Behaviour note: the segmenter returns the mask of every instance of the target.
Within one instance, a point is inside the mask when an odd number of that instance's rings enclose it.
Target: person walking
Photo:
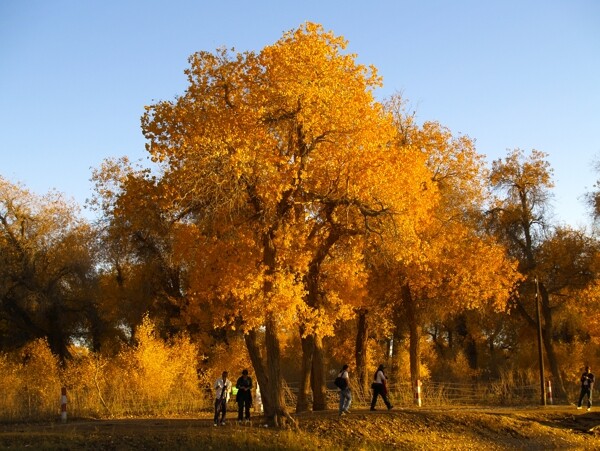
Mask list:
[[[374,376],[374,380],[372,384],[373,394],[370,409],[372,411],[376,410],[375,407],[378,398],[380,395],[382,399],[388,410],[391,410],[393,407],[389,401],[387,396],[388,392],[387,383],[387,378],[384,372],[385,366],[382,364],[380,364]]]
[[[217,379],[214,386],[216,393],[215,401],[214,426],[218,426],[218,424],[225,425],[226,409],[230,396],[232,386],[232,382],[228,378],[228,371],[223,371],[221,378]],[[220,415],[220,421],[218,420]]]
[[[244,369],[241,376],[237,380],[236,386],[238,390],[236,397],[236,401],[238,404],[238,417],[237,421],[240,422],[245,419],[246,422],[250,422],[250,408],[252,404],[252,380],[248,374],[248,370]]]
[[[586,395],[587,397],[587,411],[590,411],[592,404],[592,391],[595,377],[591,370],[590,366],[586,366],[585,371],[582,375],[580,379],[581,383],[581,390],[580,395],[577,406],[577,409],[581,409],[583,400]]]
[[[346,415],[344,414],[350,413],[349,410],[352,400],[350,385],[349,374],[349,365],[345,364],[342,368],[338,375],[336,380],[336,384],[340,390],[339,409],[339,416]]]

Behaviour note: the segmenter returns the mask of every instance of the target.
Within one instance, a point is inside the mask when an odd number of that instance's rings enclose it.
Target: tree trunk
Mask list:
[[[554,349],[552,338],[553,323],[552,312],[549,303],[549,297],[544,285],[540,283],[541,301],[541,308],[544,319],[544,327],[542,331],[543,342],[553,379],[553,386],[555,397],[559,399],[567,400],[567,393],[565,389],[558,362]]]
[[[315,333],[313,336],[314,343],[314,347],[312,363],[312,375],[311,379],[313,396],[313,411],[318,411],[327,410],[326,381],[325,361],[322,337]]]
[[[283,388],[283,382],[281,374],[281,354],[279,336],[279,325],[273,313],[269,312],[266,316],[265,323],[265,342],[267,363],[266,373],[268,378],[268,382],[265,386],[261,386],[261,395],[266,393],[271,402],[270,410],[267,412],[265,407],[266,416],[273,426],[284,426],[287,419],[294,427],[298,427],[295,421],[286,410],[285,395]],[[267,268],[267,274],[274,274],[276,267],[276,251],[273,240],[275,229],[273,228],[263,236],[263,262]],[[263,292],[265,296],[269,296],[273,289],[273,283],[268,279],[264,281]]]
[[[369,379],[367,375],[367,361],[369,325],[367,315],[368,311],[362,308],[358,310],[357,325],[357,332],[355,350],[356,372],[356,377],[359,387],[366,392],[368,392],[368,387]]]
[[[406,311],[409,328],[409,346],[410,364],[411,380],[413,387],[417,380],[420,380],[420,346],[421,328],[419,324],[414,301],[411,294],[409,284],[403,285],[401,290],[403,303]]]
[[[62,321],[61,320],[61,312],[60,307],[56,304],[54,304],[47,313],[49,328],[47,336],[48,343],[51,350],[58,358],[60,365],[64,365],[67,359],[71,357],[70,353],[67,346],[68,337],[64,330]]]
[[[258,342],[256,330],[250,330],[244,337],[246,345],[254,370],[257,381],[261,389],[261,397],[265,415],[269,416],[269,414],[274,415],[273,400],[272,402],[271,393],[266,390],[269,385],[269,380],[262,354]]]
[[[313,411],[327,409],[325,360],[323,348],[322,337],[316,333],[312,333],[310,337],[301,338],[303,355],[302,364],[301,387],[296,408],[298,412],[308,409],[307,400],[309,393],[307,385],[310,380],[313,397]],[[332,227],[325,241],[318,246],[309,265],[308,271],[303,281],[306,290],[305,303],[310,309],[318,309],[321,302],[320,277],[320,268],[329,251],[340,237],[339,229]]]
[[[301,337],[302,355],[302,363],[300,379],[300,386],[297,399],[296,410],[297,413],[308,411],[308,400],[311,390],[311,373],[313,361],[314,341],[312,334],[305,337]]]
[[[392,341],[392,350],[390,370],[390,378],[397,383],[400,379],[401,363],[402,365],[401,356],[401,346],[404,340],[403,336],[398,329],[398,325],[396,325],[393,332]]]
[[[551,337],[553,325],[552,312],[547,291],[541,282],[539,286],[541,298],[540,312],[544,320],[542,327],[542,340],[544,349],[546,354],[546,358],[550,366],[550,370],[554,379],[553,384],[556,399],[562,399],[567,400],[567,394],[565,389],[563,379],[558,364]],[[517,301],[515,304],[519,313],[531,327],[537,330],[537,322],[528,312],[522,302]]]
[[[281,360],[280,343],[278,333],[279,326],[273,314],[269,314],[265,323],[265,341],[267,353],[267,365],[268,383],[265,388],[265,392],[268,393],[273,405],[267,417],[274,426],[285,426],[286,420],[295,425],[295,422],[286,410],[285,395],[283,388],[283,382],[281,374]],[[263,389],[261,386],[261,395]]]

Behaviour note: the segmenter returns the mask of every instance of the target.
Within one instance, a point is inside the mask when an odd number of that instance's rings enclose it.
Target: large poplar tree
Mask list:
[[[400,219],[404,211],[418,209],[428,180],[421,158],[411,149],[397,149],[393,144],[393,127],[389,116],[373,98],[373,89],[382,83],[375,70],[356,63],[355,56],[344,52],[346,40],[323,30],[321,26],[307,23],[258,53],[249,52],[232,55],[226,50],[195,53],[190,59],[187,91],[175,100],[159,102],[147,108],[142,125],[153,160],[161,164],[164,195],[180,208],[182,221],[195,227],[196,277],[192,276],[186,311],[193,313],[208,295],[202,274],[218,267],[228,269],[214,286],[213,298],[223,303],[222,316],[245,330],[247,344],[265,403],[266,413],[277,422],[287,416],[281,375],[279,330],[283,327],[299,327],[303,339],[304,375],[311,373],[316,400],[325,392],[325,375],[322,364],[313,365],[313,356],[321,354],[320,340],[330,329],[336,310],[330,301],[340,299],[322,290],[321,268],[341,239],[347,247],[350,237],[380,230],[383,218],[393,218],[399,231],[412,229],[410,224]],[[264,350],[257,338],[264,331]]]

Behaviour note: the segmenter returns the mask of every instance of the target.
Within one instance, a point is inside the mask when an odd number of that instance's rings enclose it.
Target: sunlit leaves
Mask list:
[[[243,318],[244,327],[255,327],[269,311],[282,321],[302,321],[329,333],[344,304],[354,305],[361,296],[361,262],[350,246],[364,246],[361,241],[352,242],[350,237],[375,232],[384,233],[386,220],[398,235],[408,235],[413,226],[405,213],[422,210],[424,185],[430,178],[418,148],[398,148],[393,145],[395,131],[390,116],[374,99],[372,91],[382,83],[374,68],[356,64],[356,56],[345,52],[346,41],[316,24],[307,23],[258,52],[234,54],[225,49],[193,54],[187,71],[189,86],[184,95],[171,102],[161,102],[148,107],[141,126],[150,143],[148,149],[156,161],[163,162],[165,195],[197,229],[197,255],[189,255],[191,291],[196,300],[186,308],[191,315],[195,303],[218,298],[229,314],[223,317],[229,324]],[[319,299],[310,296],[306,283],[312,276],[319,285]],[[266,258],[265,239],[271,244],[274,261]],[[338,246],[348,251],[335,252]]]

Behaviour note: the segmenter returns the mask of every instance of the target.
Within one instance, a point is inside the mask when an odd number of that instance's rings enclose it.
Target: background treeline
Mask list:
[[[327,383],[343,363],[350,363],[357,389],[367,389],[374,367],[384,361],[393,380],[469,381],[520,380],[536,383],[536,303],[539,299],[547,377],[553,381],[555,399],[567,400],[568,383],[576,382],[582,366],[600,361],[597,298],[600,249],[595,232],[554,223],[551,211],[552,171],[543,152],[515,150],[488,166],[469,137],[454,134],[438,122],[418,123],[400,95],[378,102],[373,95],[381,81],[374,68],[358,64],[355,56],[344,53],[345,40],[308,22],[257,53],[199,52],[189,57],[188,87],[181,97],[147,106],[141,124],[152,164],[146,167],[130,163],[126,158],[108,160],[93,173],[98,221],[90,224],[79,216],[78,209],[55,192],[41,198],[0,177],[0,363],[15,387],[32,377],[31,359],[57,367],[56,377],[69,386],[89,392],[99,415],[144,411],[127,400],[119,404],[107,395],[148,399],[154,396],[176,397],[183,392],[199,394],[224,368],[234,375],[248,365],[260,385],[266,414],[278,424],[289,416],[286,384],[297,385],[296,411],[327,409]],[[594,218],[598,193],[589,193],[590,215]]]

